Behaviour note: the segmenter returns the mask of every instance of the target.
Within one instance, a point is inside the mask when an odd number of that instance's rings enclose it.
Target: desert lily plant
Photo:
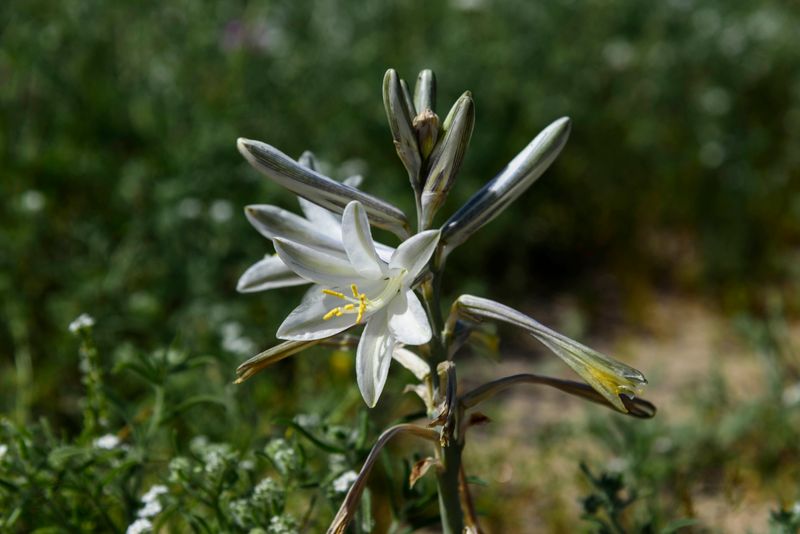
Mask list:
[[[373,408],[378,402],[393,360],[410,370],[420,382],[409,387],[424,403],[428,420],[392,426],[380,435],[333,521],[328,532],[343,532],[353,517],[369,475],[382,447],[397,434],[413,435],[431,443],[431,456],[414,466],[411,483],[428,472],[436,472],[442,526],[445,533],[480,532],[461,459],[468,427],[482,417],[471,410],[505,389],[522,384],[546,385],[639,419],[654,416],[655,406],[638,397],[646,381],[643,374],[547,327],[511,307],[483,297],[463,295],[453,301],[445,318],[440,288],[448,255],[529,188],[547,169],[565,145],[571,127],[569,118],[559,118],[543,130],[503,169],[438,228],[430,228],[454,183],[473,133],[475,113],[471,93],[464,92],[441,123],[435,111],[436,83],[431,70],[419,74],[413,94],[394,70],[387,71],[383,84],[383,99],[395,148],[408,176],[417,209],[415,233],[402,210],[359,189],[359,176],[340,183],[319,173],[313,154],[306,152],[296,161],[266,143],[240,138],[237,148],[254,168],[299,197],[302,216],[271,205],[248,205],[245,212],[252,225],[273,243],[275,252],[250,267],[239,280],[238,291],[249,292],[312,283],[306,295],[279,328],[276,336],[284,342],[251,358],[236,369],[239,383],[271,364],[319,343],[357,343],[356,379],[365,403]],[[502,377],[468,391],[458,391],[455,356],[481,321],[505,322],[533,336],[577,373],[584,382],[527,374]],[[374,242],[370,226],[388,230],[398,237],[397,247]]]

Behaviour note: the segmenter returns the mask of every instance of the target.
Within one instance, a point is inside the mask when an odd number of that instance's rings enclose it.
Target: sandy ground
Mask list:
[[[492,424],[470,430],[465,457],[470,472],[487,482],[485,486],[474,488],[478,503],[491,498],[493,515],[484,519],[486,532],[576,532],[575,518],[580,515],[576,481],[582,478],[577,468],[578,458],[591,457],[594,453],[586,435],[557,435],[563,423],[581,423],[602,409],[540,387],[522,386],[483,405],[480,410],[492,419]],[[744,398],[763,389],[764,380],[762,367],[749,349],[732,334],[730,322],[700,303],[665,297],[651,308],[644,328],[648,333],[623,333],[605,342],[587,340],[589,345],[643,370],[650,383],[645,396],[660,408],[657,417],[678,423],[692,412],[686,395],[704,384],[713,368],[720,368],[730,384],[733,395]],[[773,502],[761,502],[757,496],[739,495],[734,501],[723,496],[693,495],[694,511],[704,524],[717,533],[764,532]],[[469,377],[495,378],[521,372],[571,377],[571,371],[557,359],[532,346],[535,355],[516,355],[495,363],[484,358],[468,357],[458,364],[463,389],[478,384]],[[533,437],[544,428],[551,433],[555,445],[543,451]]]

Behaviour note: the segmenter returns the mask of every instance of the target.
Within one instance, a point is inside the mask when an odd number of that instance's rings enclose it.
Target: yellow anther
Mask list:
[[[358,295],[359,300],[358,315],[357,313],[356,324],[360,323],[362,319],[367,306],[366,300],[366,296],[367,295],[363,294]]]
[[[357,315],[355,323],[358,324],[362,321],[367,310],[369,300],[365,294],[360,292],[356,284],[351,284],[350,288],[354,297],[350,297],[340,292],[328,289],[322,289],[322,293],[344,300],[349,301],[349,303],[339,307],[334,308],[329,311],[323,316],[323,320],[328,320],[334,317],[340,317],[347,313],[355,312]]]

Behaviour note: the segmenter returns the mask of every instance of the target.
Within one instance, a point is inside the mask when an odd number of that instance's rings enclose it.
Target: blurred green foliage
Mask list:
[[[432,67],[439,75],[439,115],[467,87],[474,92],[478,114],[472,148],[450,202],[451,210],[494,174],[548,122],[563,114],[574,118],[573,137],[553,169],[520,201],[453,257],[454,276],[476,292],[491,284],[497,297],[571,291],[595,307],[619,306],[664,285],[714,291],[736,306],[753,302],[762,286],[791,282],[800,220],[800,42],[798,5],[775,1],[679,0],[649,4],[623,1],[549,2],[466,0],[443,3],[277,2],[139,2],[126,4],[79,0],[3,2],[0,59],[0,203],[0,297],[4,306],[0,342],[6,367],[12,354],[30,355],[35,371],[32,399],[46,396],[73,348],[64,341],[65,325],[83,310],[103,318],[102,335],[153,349],[180,330],[189,345],[202,351],[218,345],[225,324],[255,344],[238,348],[264,348],[295,292],[239,297],[233,290],[238,274],[270,248],[240,214],[244,204],[262,202],[294,205],[292,198],[261,178],[234,150],[236,136],[262,139],[295,156],[308,147],[333,164],[326,170],[337,177],[363,171],[367,189],[410,208],[410,193],[391,143],[380,99],[380,76],[391,65],[409,79],[422,67]]]
[[[325,170],[337,179],[360,171],[367,177],[364,188],[410,209],[413,203],[387,128],[379,91],[382,74],[390,65],[410,80],[420,68],[431,68],[439,75],[439,116],[464,89],[472,90],[478,111],[471,149],[443,217],[453,210],[518,152],[542,127],[563,114],[573,117],[572,138],[554,167],[511,208],[452,256],[453,286],[517,300],[570,292],[594,308],[641,310],[636,304],[656,289],[679,288],[711,295],[731,309],[759,306],[765,289],[796,288],[800,225],[800,9],[797,3],[774,0],[670,0],[665,2],[481,0],[378,2],[334,1],[134,2],[12,0],[0,4],[0,409],[22,423],[45,413],[57,428],[79,434],[82,391],[74,341],[66,327],[80,312],[92,313],[107,368],[141,354],[153,355],[175,340],[186,353],[212,355],[197,385],[187,379],[179,396],[209,388],[228,402],[228,410],[185,419],[187,437],[201,432],[219,440],[260,420],[248,435],[234,433],[243,448],[263,429],[266,406],[272,418],[301,410],[326,412],[347,388],[331,385],[336,377],[353,378],[348,354],[329,360],[330,375],[318,376],[318,353],[294,359],[235,391],[229,384],[237,362],[272,343],[274,330],[301,290],[242,296],[233,291],[238,274],[271,248],[240,214],[244,204],[266,202],[295,207],[294,199],[260,177],[235,151],[238,135],[263,140],[294,156],[310,148],[329,164]],[[144,386],[119,382],[119,398],[140,398]],[[797,309],[796,299],[786,298],[789,313]]]

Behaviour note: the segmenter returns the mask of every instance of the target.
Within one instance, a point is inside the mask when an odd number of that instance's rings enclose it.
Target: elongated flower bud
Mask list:
[[[447,127],[444,131],[443,137],[431,156],[430,170],[424,184],[422,199],[422,206],[423,220],[428,225],[436,212],[445,201],[459,171],[469,144],[474,126],[475,116],[474,103],[468,90],[456,102],[448,115],[446,122]]]
[[[414,103],[417,114],[423,113],[426,109],[435,110],[436,96],[436,81],[434,73],[429,69],[425,69],[419,73],[415,87],[414,98]]]
[[[257,141],[241,138],[237,142],[238,149],[251,165],[275,182],[297,195],[329,210],[341,213],[349,202],[356,200],[362,203],[372,224],[390,231],[403,238],[409,236],[409,226],[405,214],[395,206],[352,187],[345,185],[305,167],[270,145]]]
[[[383,97],[388,121],[397,153],[408,173],[411,184],[415,191],[419,191],[421,187],[419,181],[419,173],[421,165],[421,158],[416,133],[412,125],[412,119],[415,114],[413,109],[409,109],[406,93],[395,70],[390,68],[385,75],[383,85]]]
[[[476,231],[494,218],[544,173],[558,155],[566,143],[571,127],[570,118],[564,117],[557,120],[547,127],[494,178],[468,200],[443,226],[442,240],[445,244],[445,254],[463,242]]]
[[[489,299],[467,295],[461,295],[454,304],[455,311],[462,317],[481,320],[485,318],[502,321],[523,329],[543,344],[560,358],[619,411],[624,413],[628,410],[619,396],[624,394],[632,397],[640,394],[647,381],[641,372],[579,343],[547,327],[514,309]]]

